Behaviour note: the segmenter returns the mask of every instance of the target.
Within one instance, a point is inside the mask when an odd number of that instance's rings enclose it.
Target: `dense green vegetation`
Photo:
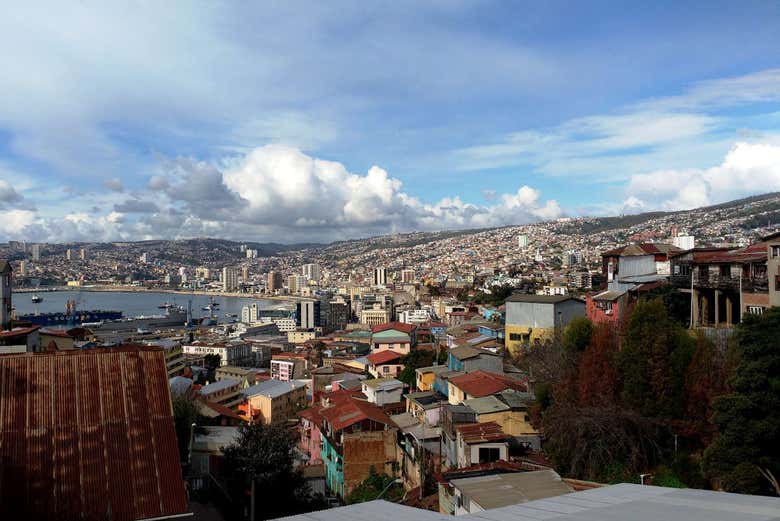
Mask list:
[[[384,474],[378,474],[373,466],[369,469],[369,476],[354,489],[345,500],[349,504],[359,503],[381,499],[393,502],[399,501],[404,496],[404,490],[403,486],[392,478]]]
[[[541,422],[546,436],[545,448],[563,475],[605,482],[637,481],[640,473],[652,474],[653,483],[668,486],[719,487],[736,492],[765,494],[778,493],[777,477],[780,473],[780,311],[774,307],[761,317],[747,316],[729,342],[717,342],[684,329],[667,306],[670,301],[662,296],[640,300],[622,326],[593,325],[583,320],[574,321],[558,340],[546,348],[527,352],[524,361],[536,377]]]
[[[400,359],[400,363],[404,365],[404,369],[398,374],[398,379],[408,385],[413,389],[416,384],[416,374],[415,370],[422,367],[428,367],[433,365],[435,357],[435,352],[417,349],[411,352]],[[439,352],[438,363],[443,365],[447,360],[447,353],[443,350]]]

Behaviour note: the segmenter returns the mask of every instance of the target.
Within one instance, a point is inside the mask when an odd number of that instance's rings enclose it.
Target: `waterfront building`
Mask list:
[[[237,273],[235,269],[230,267],[224,267],[222,271],[222,279],[223,291],[228,292],[235,290],[238,286],[238,277]]]
[[[318,281],[321,279],[321,265],[314,263],[304,264],[302,267],[302,273],[303,277],[307,280],[311,280]]]

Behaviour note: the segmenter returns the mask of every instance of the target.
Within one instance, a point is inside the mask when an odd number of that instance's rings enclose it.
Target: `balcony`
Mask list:
[[[697,270],[693,274],[693,286],[699,288],[704,288],[720,290],[739,291],[740,289],[740,277],[710,272],[702,273]]]

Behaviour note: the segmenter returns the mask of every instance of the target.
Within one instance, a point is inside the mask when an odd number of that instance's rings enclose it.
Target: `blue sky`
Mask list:
[[[39,3],[8,8],[0,20],[0,67],[0,238],[56,241],[134,239],[212,235],[251,240],[329,240],[396,231],[517,224],[570,215],[601,215],[648,210],[689,208],[780,188],[780,4],[773,2],[504,2],[443,0],[427,2],[137,2],[129,3],[83,2],[73,6]]]

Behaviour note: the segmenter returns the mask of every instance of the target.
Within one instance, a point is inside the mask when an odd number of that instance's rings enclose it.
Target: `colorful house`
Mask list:
[[[390,322],[372,327],[371,352],[375,353],[386,350],[392,350],[402,354],[408,354],[417,343],[416,331],[417,329],[416,325],[397,322]]]
[[[385,350],[370,354],[366,358],[368,362],[368,371],[374,378],[395,377],[404,369],[404,365],[400,363],[401,354],[393,350]]]
[[[539,295],[515,294],[506,299],[506,324],[505,328],[506,346],[510,354],[516,354],[525,348],[540,344],[552,339],[556,331],[561,331],[576,317],[585,316],[585,303],[568,295]]]

